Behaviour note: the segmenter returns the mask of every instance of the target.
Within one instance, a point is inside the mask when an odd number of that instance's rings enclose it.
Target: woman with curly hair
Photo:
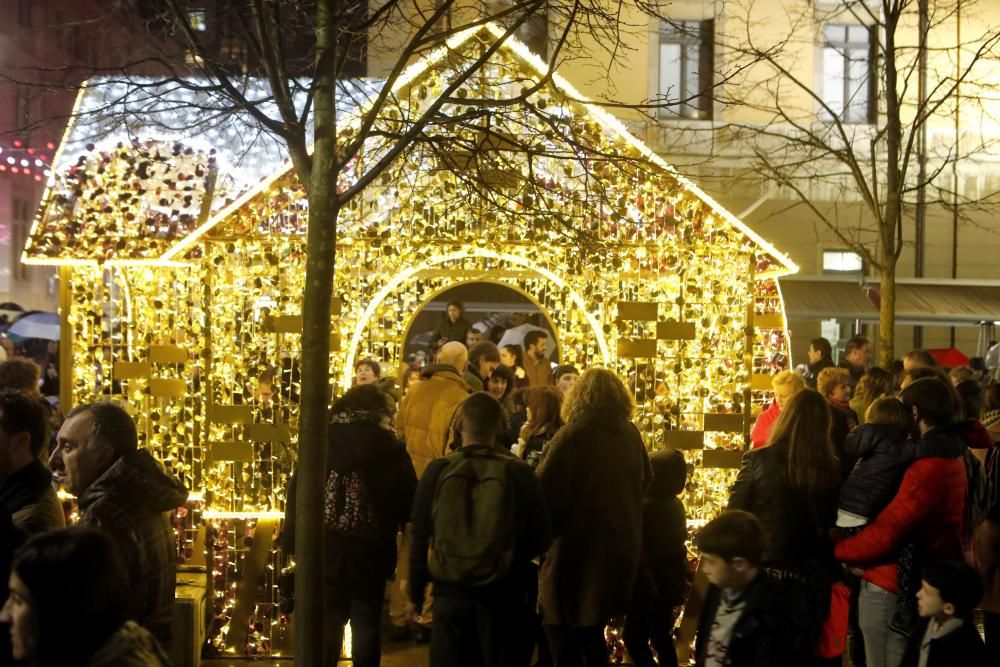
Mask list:
[[[642,533],[641,510],[644,491],[653,476],[641,435],[631,420],[634,407],[631,395],[617,375],[606,369],[587,369],[561,406],[565,424],[548,443],[537,471],[550,516],[554,541],[542,563],[539,580],[541,611],[554,664],[606,665],[608,657],[602,629],[612,617],[626,614],[640,558]]]
[[[891,373],[879,367],[872,367],[860,379],[855,389],[854,394],[849,403],[850,407],[863,423],[867,423],[865,416],[869,407],[875,400],[884,396],[888,396],[893,393],[894,377]]]

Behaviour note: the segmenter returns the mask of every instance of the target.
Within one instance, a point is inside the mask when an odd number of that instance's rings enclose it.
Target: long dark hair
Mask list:
[[[85,663],[128,618],[129,597],[127,568],[118,548],[108,535],[92,528],[75,527],[41,534],[27,541],[17,552],[11,569],[28,590],[36,622],[36,664],[40,667]]]
[[[508,344],[503,346],[503,349],[508,351],[515,359],[515,367],[524,367],[523,359],[524,355],[522,346],[515,344]]]
[[[774,426],[769,444],[784,461],[787,480],[791,486],[802,490],[813,491],[835,489],[841,481],[837,459],[831,437],[832,416],[826,399],[816,391],[806,389],[792,397],[781,412]]]
[[[526,438],[546,434],[551,437],[563,424],[560,414],[562,402],[562,397],[559,391],[551,386],[541,386],[528,389],[525,395],[525,404],[531,411],[531,419],[527,423],[525,434]]]

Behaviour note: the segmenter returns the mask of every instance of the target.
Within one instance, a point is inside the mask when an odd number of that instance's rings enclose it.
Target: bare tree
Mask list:
[[[988,76],[1000,57],[1000,24],[987,3],[976,0],[740,0],[724,4],[715,35],[715,85],[692,96],[676,90],[653,103],[693,105],[710,98],[722,117],[709,128],[690,128],[672,133],[668,154],[681,156],[674,165],[708,172],[743,162],[740,175],[772,193],[779,192],[801,207],[877,273],[880,285],[880,363],[886,367],[893,360],[897,269],[912,214],[916,219],[917,276],[921,276],[922,221],[928,206],[939,205],[957,217],[972,212],[997,193],[967,194],[959,184],[958,167],[973,164],[997,143],[989,107],[997,93],[996,78]]]

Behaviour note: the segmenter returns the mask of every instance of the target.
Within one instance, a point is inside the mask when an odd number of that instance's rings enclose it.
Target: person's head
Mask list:
[[[959,366],[952,369],[949,373],[949,378],[954,386],[957,386],[964,382],[971,381],[978,381],[978,376],[969,366]]]
[[[817,377],[817,389],[824,398],[842,403],[847,401],[851,398],[850,373],[847,369],[836,367],[830,367],[822,370]]]
[[[839,482],[838,466],[831,437],[831,412],[826,400],[816,391],[806,389],[793,396],[774,424],[769,442],[770,446],[778,450],[785,463],[785,472],[789,482],[795,487],[808,490],[834,488]]]
[[[548,335],[545,331],[533,330],[525,334],[524,339],[524,345],[525,353],[537,359],[541,359],[546,354],[548,339]]]
[[[49,459],[55,478],[67,491],[78,496],[96,480],[119,458],[137,449],[138,441],[136,426],[131,416],[119,405],[109,402],[99,402],[78,406],[70,412],[58,433],[56,447]]]
[[[590,368],[583,373],[572,391],[564,400],[561,411],[564,422],[568,423],[577,421],[596,414],[603,415],[613,419],[630,419],[634,408],[633,398],[619,377],[612,371],[600,368]]]
[[[469,350],[473,350],[478,345],[482,342],[482,335],[480,331],[474,327],[470,327],[466,334],[466,340],[465,342],[466,346]]]
[[[819,337],[811,340],[808,352],[808,359],[810,364],[815,364],[823,360],[826,360],[832,363],[832,347],[830,342],[826,338]]]
[[[481,343],[469,351],[469,364],[484,381],[491,377],[493,369],[500,365],[500,353],[497,347],[492,343],[487,341]]]
[[[455,341],[450,341],[441,346],[437,354],[436,363],[453,367],[460,373],[464,373],[468,365],[469,354],[467,349],[462,343]]]
[[[381,375],[381,367],[377,362],[371,359],[367,359],[356,362],[355,366],[355,384],[360,385],[371,384],[377,381]]]
[[[902,401],[910,411],[922,434],[934,428],[947,426],[952,423],[956,409],[953,389],[943,380],[937,377],[928,377],[914,381],[903,389],[900,395]]]
[[[500,350],[501,363],[506,366],[511,367],[523,367],[523,351],[520,345],[513,344],[509,344],[503,346]]]
[[[653,472],[653,480],[647,495],[658,497],[676,497],[684,490],[687,478],[687,464],[680,450],[669,449],[658,451],[650,455],[650,462]]]
[[[563,424],[560,413],[563,401],[562,395],[554,387],[548,386],[531,387],[525,392],[524,397],[528,418],[526,435],[530,437],[544,433],[552,434]]]
[[[804,380],[802,376],[792,371],[785,370],[775,374],[771,380],[775,398],[779,411],[783,409],[789,400],[796,394],[806,388]]]
[[[334,402],[331,410],[331,414],[348,413],[365,413],[382,417],[391,416],[392,410],[391,405],[386,395],[375,384],[359,384],[354,386]]]
[[[896,359],[892,361],[889,370],[890,373],[893,377],[893,388],[896,392],[901,388],[904,377],[906,373],[902,360]]]
[[[0,481],[4,480],[14,473],[38,458],[46,442],[47,416],[38,399],[21,392],[13,390],[2,390],[0,394]]]
[[[972,371],[974,379],[981,381],[988,371],[983,357],[971,357],[968,368]]]
[[[939,367],[933,367],[919,366],[904,372],[901,384],[901,389],[905,389],[915,381],[926,378],[932,378],[941,380],[950,385],[951,383],[947,376],[942,371]]]
[[[963,562],[954,562],[928,565],[923,569],[921,587],[917,593],[917,604],[919,616],[926,618],[935,618],[939,623],[954,618],[966,620],[970,618],[974,609],[978,606],[983,595],[983,582],[980,574]]]
[[[751,513],[739,510],[728,510],[702,527],[695,539],[695,545],[701,552],[701,568],[709,582],[723,589],[743,589],[756,575],[763,555],[764,543],[764,533],[760,521]]]
[[[899,430],[904,436],[908,436],[912,433],[914,424],[911,413],[902,401],[895,397],[885,396],[875,400],[870,404],[864,417],[865,422],[890,426]]]
[[[128,618],[129,596],[126,564],[114,542],[106,533],[92,528],[73,527],[36,535],[19,548],[15,555],[10,576],[10,593],[0,613],[0,621],[10,625],[14,658],[35,665],[84,664]]]
[[[938,368],[938,363],[934,358],[927,350],[921,349],[915,349],[906,353],[903,358],[904,370],[909,371],[918,368]]]
[[[487,386],[487,391],[499,401],[504,401],[512,391],[514,386],[514,376],[511,370],[507,367],[501,364],[496,366],[493,370],[488,379]]]
[[[465,308],[464,304],[460,301],[454,300],[448,303],[446,311],[448,319],[456,323],[461,317],[464,312]]]
[[[984,400],[984,392],[979,382],[974,379],[968,379],[954,386],[955,391],[958,395],[965,418],[970,419],[979,419],[982,412]]]
[[[867,366],[872,356],[870,341],[865,336],[854,336],[847,341],[845,348],[844,359],[852,366],[856,368],[863,368]]]
[[[264,373],[259,376],[254,386],[253,399],[258,403],[264,405],[270,404],[273,399],[274,392],[273,379],[273,375],[269,373]]]
[[[417,383],[421,380],[421,375],[422,371],[420,367],[415,365],[409,365],[404,372],[402,382],[402,392],[404,393],[413,385]]]
[[[864,375],[860,378],[854,394],[869,402],[875,399],[892,393],[893,389],[894,379],[891,373],[879,367],[872,367],[866,371]]]
[[[579,378],[579,371],[573,365],[560,365],[553,371],[553,385],[565,395],[575,385]]]
[[[461,442],[465,445],[479,445],[494,446],[499,436],[506,427],[503,409],[499,402],[492,396],[486,392],[475,392],[467,397],[460,406],[456,418],[456,426],[461,435]]]
[[[502,339],[505,332],[505,328],[501,325],[498,324],[491,327],[488,332],[487,339],[491,342],[498,345]]]
[[[33,360],[22,357],[14,357],[0,363],[0,390],[13,390],[29,394],[33,396],[40,396],[40,367]]]

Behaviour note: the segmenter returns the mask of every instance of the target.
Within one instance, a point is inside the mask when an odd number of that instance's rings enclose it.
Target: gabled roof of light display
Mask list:
[[[186,234],[175,235],[173,244],[160,255],[146,257],[139,261],[167,264],[184,260],[184,254],[201,236],[250,203],[265,197],[274,185],[293,178],[291,165],[283,156],[280,140],[259,131],[250,146],[245,145],[246,136],[237,131],[234,136],[225,129],[225,138],[241,143],[225,143],[219,133],[216,159],[222,163],[218,171],[226,172],[232,182],[221,197],[216,190],[205,220],[196,228],[185,227]],[[640,156],[646,168],[659,171],[673,179],[686,194],[705,204],[713,214],[731,225],[753,245],[768,267],[764,272],[767,277],[797,272],[797,267],[790,259],[744,224],[694,184],[679,174],[643,143],[631,134],[619,120],[589,101],[557,73],[553,73],[547,84],[572,106],[574,114],[586,116],[606,134],[627,147],[631,154]],[[473,38],[482,33],[485,39],[494,40],[503,36],[504,30],[495,24],[487,24],[456,35],[443,46],[409,67],[393,85],[393,97],[401,97],[435,72],[450,68],[448,56],[473,43]],[[541,78],[547,74],[547,65],[512,36],[501,45],[500,54],[521,63],[532,75]],[[345,109],[362,114],[377,84],[351,84],[344,89]],[[155,132],[159,137],[184,123],[179,115],[176,122],[152,122],[141,128],[127,127],[125,131],[133,136],[139,131]],[[87,141],[72,127],[68,132],[61,153],[79,156]],[[33,263],[56,264],[78,260],[61,256],[29,259]],[[246,115],[231,112],[230,128],[237,125],[252,126]],[[224,164],[241,155],[245,164],[242,168],[228,169]],[[124,256],[110,261],[131,262],[137,258]],[[72,163],[59,159],[54,171]],[[189,137],[176,137],[180,140],[189,141]],[[123,88],[117,95],[126,96]],[[202,146],[211,148],[211,142]]]

